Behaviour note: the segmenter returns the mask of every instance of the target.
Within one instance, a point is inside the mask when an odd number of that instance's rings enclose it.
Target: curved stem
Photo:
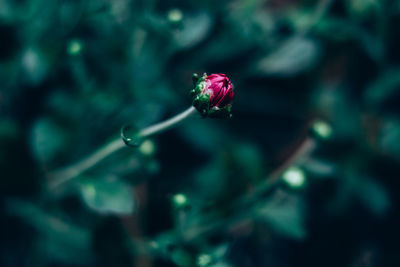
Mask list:
[[[104,159],[113,153],[120,150],[126,146],[121,138],[117,138],[104,146],[92,154],[85,158],[72,165],[53,172],[49,174],[51,181],[50,186],[54,188],[60,185],[81,174],[91,168]],[[145,128],[139,131],[139,137],[144,138],[148,137],[155,134],[162,132],[178,124],[188,118],[192,115],[196,113],[196,109],[192,106],[190,108],[179,114],[167,120]]]
[[[191,116],[191,115],[196,113],[196,109],[192,106],[183,112],[167,120],[154,125],[143,129],[139,132],[139,136],[142,137],[148,137],[157,133],[163,132],[164,131],[174,126],[178,123]]]

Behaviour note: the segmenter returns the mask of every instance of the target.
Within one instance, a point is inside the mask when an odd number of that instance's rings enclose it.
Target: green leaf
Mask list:
[[[400,69],[393,69],[385,72],[381,75],[373,82],[370,85],[367,89],[365,93],[365,100],[367,104],[374,105],[378,105],[395,93],[400,87]]]
[[[382,1],[374,0],[346,0],[348,1],[344,1],[349,12],[356,18],[367,18],[373,16],[376,11],[379,10],[383,10],[381,4],[382,6]]]
[[[65,133],[61,127],[55,123],[52,119],[48,118],[42,118],[36,121],[32,129],[30,139],[33,152],[37,159],[44,163],[47,163],[54,159],[57,154],[66,146],[67,141],[67,137]]]
[[[283,203],[279,203],[271,201],[261,206],[258,210],[258,214],[262,220],[263,220],[273,229],[277,232],[289,237],[296,239],[302,239],[306,237],[306,232],[304,226],[304,222],[302,204],[299,199],[289,199],[292,201],[287,201]]]
[[[381,150],[386,154],[387,154],[391,155],[397,159],[400,159],[400,122],[398,119],[390,118],[386,118],[383,122],[383,124],[380,131],[378,139],[378,145]]]
[[[371,210],[374,214],[378,215],[382,215],[386,213],[390,205],[390,200],[386,188],[376,181],[371,179],[367,178],[360,182],[356,192],[357,192],[358,196],[365,206]]]
[[[212,25],[212,20],[208,13],[198,13],[196,14],[192,14],[188,16],[183,19],[183,25],[182,29],[174,32],[173,31],[173,35],[175,39],[175,44],[180,48],[189,48],[194,46],[203,40],[209,32]]]
[[[88,207],[96,212],[108,214],[132,214],[135,210],[136,205],[132,187],[126,183],[113,176],[109,176],[107,177],[102,177],[82,179],[78,184],[80,193],[83,200]]]
[[[43,52],[36,48],[31,47],[25,50],[22,55],[22,64],[25,76],[29,83],[35,85],[39,84],[46,76],[49,69],[49,64],[48,60]]]
[[[89,230],[75,225],[70,222],[52,214],[33,203],[25,202],[18,200],[9,200],[7,203],[7,209],[10,214],[22,218],[24,222],[34,227],[39,234],[36,248],[42,257],[48,257],[48,259],[53,259],[61,261],[67,261],[72,264],[87,264],[93,260],[93,255],[91,249],[91,243],[92,237]]]
[[[316,63],[320,51],[318,44],[312,40],[299,37],[293,37],[287,41],[273,53],[269,54],[263,58],[257,63],[256,68],[259,72],[270,75],[289,76],[308,70]]]
[[[366,30],[366,29],[359,26],[351,20],[340,19],[328,17],[315,26],[315,31],[322,36],[327,39],[331,41],[342,42],[353,40],[357,41],[359,45],[373,60],[378,61],[382,60],[384,53],[384,44],[382,39],[374,33]]]

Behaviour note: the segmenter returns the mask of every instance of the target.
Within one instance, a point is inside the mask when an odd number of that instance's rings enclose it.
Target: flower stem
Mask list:
[[[51,188],[57,187],[62,184],[83,173],[94,166],[101,161],[113,153],[120,150],[126,146],[121,138],[117,138],[104,146],[87,157],[70,166],[55,171],[50,173],[49,176],[51,180],[50,185]],[[164,131],[172,127],[177,125],[181,122],[190,117],[196,113],[196,109],[192,106],[180,114],[164,121],[151,126],[145,128],[139,131],[138,137],[145,138],[156,134]]]
[[[157,133],[163,132],[164,131],[174,126],[185,119],[196,113],[196,109],[192,106],[183,112],[169,119],[154,125],[148,127],[143,129],[139,132],[139,136],[143,138],[148,137]]]

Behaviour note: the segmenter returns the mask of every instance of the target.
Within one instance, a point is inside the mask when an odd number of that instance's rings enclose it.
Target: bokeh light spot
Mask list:
[[[82,50],[82,45],[80,41],[78,40],[71,40],[68,45],[67,50],[68,54],[73,55],[79,55]]]
[[[211,256],[206,254],[202,254],[198,256],[197,261],[197,265],[200,266],[206,266],[211,263]]]
[[[320,138],[325,139],[329,139],[332,135],[332,129],[330,125],[327,122],[319,120],[315,122],[314,123],[312,127],[312,128],[314,131]]]
[[[296,167],[291,167],[284,172],[282,177],[284,182],[285,182],[291,187],[295,188],[299,188],[303,186],[305,182],[306,178],[304,172],[300,169]]]
[[[177,194],[173,196],[173,202],[177,207],[181,207],[186,205],[188,201],[186,196],[183,194]]]
[[[168,20],[173,23],[177,23],[181,21],[183,18],[183,14],[181,10],[177,9],[171,9],[168,13]]]

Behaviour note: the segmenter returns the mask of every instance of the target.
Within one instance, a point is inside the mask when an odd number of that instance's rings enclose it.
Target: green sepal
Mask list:
[[[201,78],[196,77],[197,81],[196,85],[195,83],[194,93],[195,95],[199,95],[202,92],[206,85],[205,79],[207,78],[207,74],[206,76],[205,72]]]
[[[195,97],[193,101],[193,106],[205,117],[208,115],[210,108],[209,106],[210,96],[209,94],[200,94],[196,96]]]
[[[195,86],[194,89],[192,89],[190,93],[193,98],[193,106],[205,117],[207,116],[210,108],[209,106],[210,96],[208,93],[203,93],[206,85],[206,81],[205,80],[208,76],[204,73],[202,77],[199,78],[197,74],[193,74],[193,81],[195,82]]]

